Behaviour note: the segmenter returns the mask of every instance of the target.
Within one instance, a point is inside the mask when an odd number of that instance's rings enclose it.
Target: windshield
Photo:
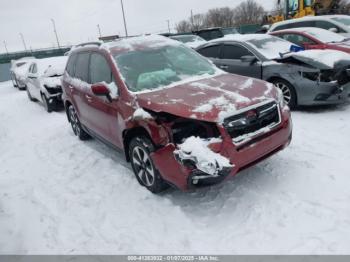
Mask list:
[[[330,18],[335,21],[343,24],[347,26],[350,26],[350,18],[340,17],[332,17],[334,18]]]
[[[191,35],[187,35],[185,36],[178,36],[170,37],[173,39],[179,41],[183,43],[187,43],[199,41],[203,41],[205,40],[197,36]]]
[[[268,59],[273,59],[280,58],[280,54],[286,53],[290,52],[290,50],[292,43],[289,42],[276,37],[266,36],[262,36],[261,38],[257,38],[249,40],[247,41],[252,45],[264,56]]]
[[[115,56],[118,67],[128,87],[132,92],[136,92],[150,90],[169,85],[196,76],[207,74],[213,75],[217,70],[214,65],[194,51],[186,47],[180,45],[178,46],[167,46],[155,49],[151,49],[138,51],[134,51],[120,55]]]
[[[311,30],[307,32],[312,36],[313,36],[319,40],[324,43],[338,42],[342,42],[346,40],[347,39],[343,36],[339,34],[337,34],[327,30],[321,30],[317,31],[315,30]]]

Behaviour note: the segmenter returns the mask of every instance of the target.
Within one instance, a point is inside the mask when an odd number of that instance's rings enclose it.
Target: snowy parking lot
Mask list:
[[[9,81],[0,84],[0,254],[114,254],[149,253],[176,254],[181,253],[198,254],[350,254],[350,105],[343,106],[300,110],[293,112],[294,132],[292,145],[282,152],[233,178],[221,184],[189,193],[171,189],[160,195],[154,195],[140,186],[122,154],[114,151],[95,140],[81,142],[74,136],[63,112],[49,114],[38,104],[29,102],[26,93],[13,88]]]

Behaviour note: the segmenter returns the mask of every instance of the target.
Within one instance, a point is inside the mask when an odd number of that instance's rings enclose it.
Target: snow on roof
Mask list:
[[[144,36],[132,37],[118,40],[113,42],[105,43],[100,46],[100,48],[110,50],[115,48],[124,49],[130,50],[130,51],[138,49],[143,47],[150,48],[154,48],[171,45],[183,45],[179,41],[173,40],[167,37],[166,37],[159,35],[146,35]]]
[[[215,42],[232,41],[237,41],[247,43],[262,54],[266,58],[272,60],[280,57],[280,53],[285,53],[290,52],[290,48],[293,44],[287,41],[271,35],[265,34],[246,34],[244,35],[236,34],[234,35],[228,35],[222,38],[209,41],[215,43]]]
[[[295,28],[287,29],[276,31],[274,32],[288,32],[293,31],[298,32],[305,33],[315,38],[324,43],[337,42],[341,42],[347,39],[343,36],[339,34],[324,29],[313,27],[301,27],[299,28]]]

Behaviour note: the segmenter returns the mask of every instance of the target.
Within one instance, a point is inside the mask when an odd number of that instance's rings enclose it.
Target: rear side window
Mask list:
[[[92,53],[94,54],[91,54],[90,65],[90,79],[92,84],[93,84],[101,82],[105,82],[109,85],[112,81],[112,72],[108,63],[106,59],[101,55],[96,53]]]
[[[216,45],[212,46],[206,47],[197,51],[199,52],[199,53],[204,56],[210,58],[219,58],[220,50],[220,45]]]
[[[76,76],[75,75],[75,65],[77,56],[78,55],[74,54],[72,56],[71,55],[67,64],[66,70],[68,74],[72,77]]]
[[[343,30],[334,24],[330,22],[326,21],[316,21],[316,27],[321,28],[327,30],[328,30],[332,28],[336,28],[340,33],[344,33],[344,30]]]
[[[250,51],[245,48],[241,46],[235,45],[224,45],[223,50],[223,59],[233,59],[238,60],[242,58],[240,57],[247,56],[251,56],[253,55]]]
[[[82,53],[78,54],[76,62],[75,71],[75,77],[87,83],[89,83],[89,64],[90,54],[86,52],[87,53]]]

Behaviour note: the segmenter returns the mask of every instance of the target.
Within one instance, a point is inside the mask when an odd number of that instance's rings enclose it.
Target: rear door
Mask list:
[[[85,98],[89,91],[91,87],[89,80],[89,68],[90,52],[82,52],[77,55],[75,66],[75,72],[74,77],[69,84],[71,95],[75,104],[75,107],[78,113],[80,122],[86,127],[91,128],[89,121],[88,122],[89,116],[89,107],[87,103]]]
[[[261,64],[254,54],[245,47],[241,45],[237,44],[224,44],[222,47],[221,57],[218,67],[230,73],[232,73],[247,76],[261,79],[262,75],[262,68]],[[256,61],[254,63],[242,61],[242,57],[247,56],[255,57]]]

